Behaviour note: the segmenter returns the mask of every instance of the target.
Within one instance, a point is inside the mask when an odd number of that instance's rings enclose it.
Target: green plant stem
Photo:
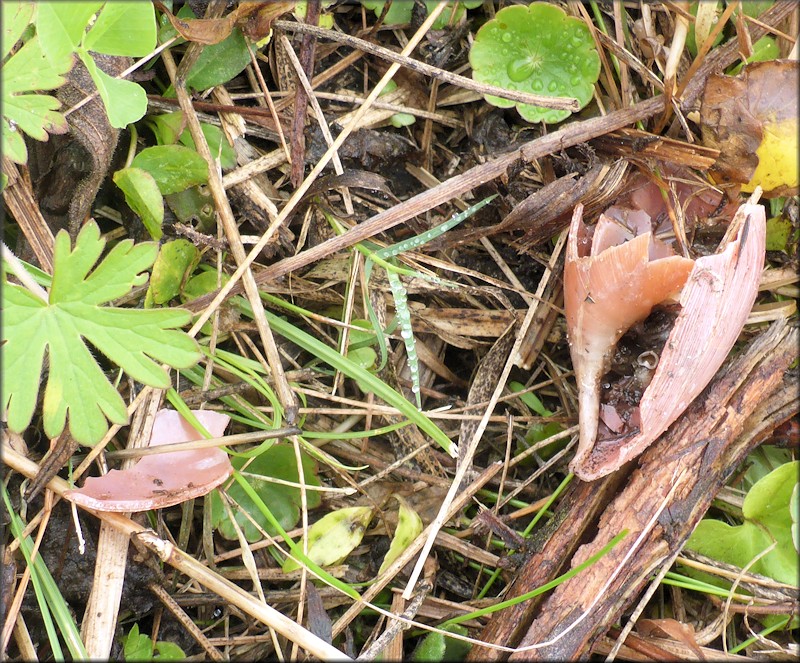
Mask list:
[[[601,550],[578,566],[536,589],[519,596],[479,610],[450,619],[441,624],[442,628],[485,616],[506,608],[528,600],[558,586],[597,562],[609,552],[628,535],[628,530],[623,530],[606,544]]]

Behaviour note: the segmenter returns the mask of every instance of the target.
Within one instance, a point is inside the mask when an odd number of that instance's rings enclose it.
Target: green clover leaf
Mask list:
[[[180,309],[139,310],[100,306],[128,293],[135,286],[143,285],[148,278],[143,272],[154,263],[158,248],[156,243],[133,244],[129,239],[118,243],[92,272],[106,245],[97,225],[92,221],[81,230],[72,251],[68,234],[62,230],[55,239],[54,271],[48,303],[21,286],[4,283],[2,291],[4,321],[2,336],[3,371],[2,378],[3,406],[8,412],[8,425],[14,432],[22,432],[30,424],[36,406],[45,353],[49,356],[49,371],[43,404],[44,432],[51,438],[63,432],[68,412],[70,432],[78,443],[92,445],[101,440],[108,428],[107,420],[116,424],[126,424],[128,419],[124,401],[108,380],[87,346],[86,340],[134,379],[152,387],[165,388],[170,386],[169,375],[156,361],[177,368],[186,368],[195,364],[201,356],[196,342],[178,328],[190,322],[190,312]]]
[[[507,89],[549,96],[573,97],[578,99],[582,108],[590,102],[600,70],[600,60],[588,27],[583,21],[567,15],[558,6],[540,2],[528,6],[514,5],[501,10],[477,32],[469,56],[474,80]],[[486,102],[505,109],[515,106],[522,117],[529,122],[557,123],[570,116],[570,111],[547,109],[486,94]]]

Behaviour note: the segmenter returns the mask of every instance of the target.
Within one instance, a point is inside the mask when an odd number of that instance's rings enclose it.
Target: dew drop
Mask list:
[[[507,67],[507,72],[508,76],[512,81],[521,82],[530,77],[534,71],[534,66],[529,58],[520,58],[511,62]]]
[[[570,83],[572,86],[576,86],[580,84],[581,80],[582,79],[578,76],[574,76],[570,79]]]
[[[539,92],[543,90],[543,83],[541,80],[537,79],[535,80],[534,80],[532,84],[532,88],[535,92]]]
[[[558,85],[556,81],[551,81],[548,85],[548,91],[553,92],[554,92],[558,89]]]
[[[504,43],[507,43],[511,42],[512,37],[510,33],[508,32],[504,32],[501,38]]]

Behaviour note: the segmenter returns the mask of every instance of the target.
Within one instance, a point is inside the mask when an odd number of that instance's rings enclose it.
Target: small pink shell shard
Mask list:
[[[570,465],[572,471],[583,480],[590,481],[608,474],[640,454],[668,428],[703,390],[723,363],[742,330],[756,298],[765,255],[766,223],[764,207],[747,204],[740,207],[736,217],[744,217],[736,238],[720,253],[697,259],[679,299],[682,308],[668,339],[654,375],[639,404],[641,421],[640,432],[632,437],[601,443]]]
[[[218,447],[145,456],[132,468],[125,470],[111,470],[104,476],[87,478],[82,489],[67,491],[65,496],[75,503],[98,511],[135,512],[171,506],[206,494],[226,480],[233,470],[227,454]],[[203,439],[177,411],[162,409],[157,413],[149,446],[155,446]],[[221,437],[231,419],[225,414],[204,410],[192,412],[214,437]]]

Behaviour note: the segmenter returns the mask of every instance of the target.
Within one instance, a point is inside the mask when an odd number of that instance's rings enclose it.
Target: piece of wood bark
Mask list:
[[[578,548],[569,565],[573,568],[592,556],[623,530],[629,531],[625,539],[597,563],[555,589],[538,607],[529,626],[521,624],[523,616],[529,621],[532,615],[506,610],[497,614],[484,631],[483,641],[522,648],[510,660],[568,660],[587,655],[593,644],[613,625],[625,608],[632,604],[654,569],[672,562],[716,495],[748,453],[779,425],[796,412],[797,375],[786,371],[796,355],[798,332],[779,320],[755,339],[720,371],[702,398],[695,401],[665,435],[641,457],[640,464],[596,522],[593,517],[597,510],[583,493],[604,492],[609,488],[605,480],[574,489],[584,500],[571,500],[569,513],[542,551],[530,557],[512,585],[510,596],[519,596],[557,575],[561,555],[597,522],[595,538]],[[499,661],[505,654],[474,647],[469,660],[477,660],[492,656]],[[545,577],[540,567],[549,567],[550,577]],[[525,631],[523,639],[517,642],[520,633]]]

